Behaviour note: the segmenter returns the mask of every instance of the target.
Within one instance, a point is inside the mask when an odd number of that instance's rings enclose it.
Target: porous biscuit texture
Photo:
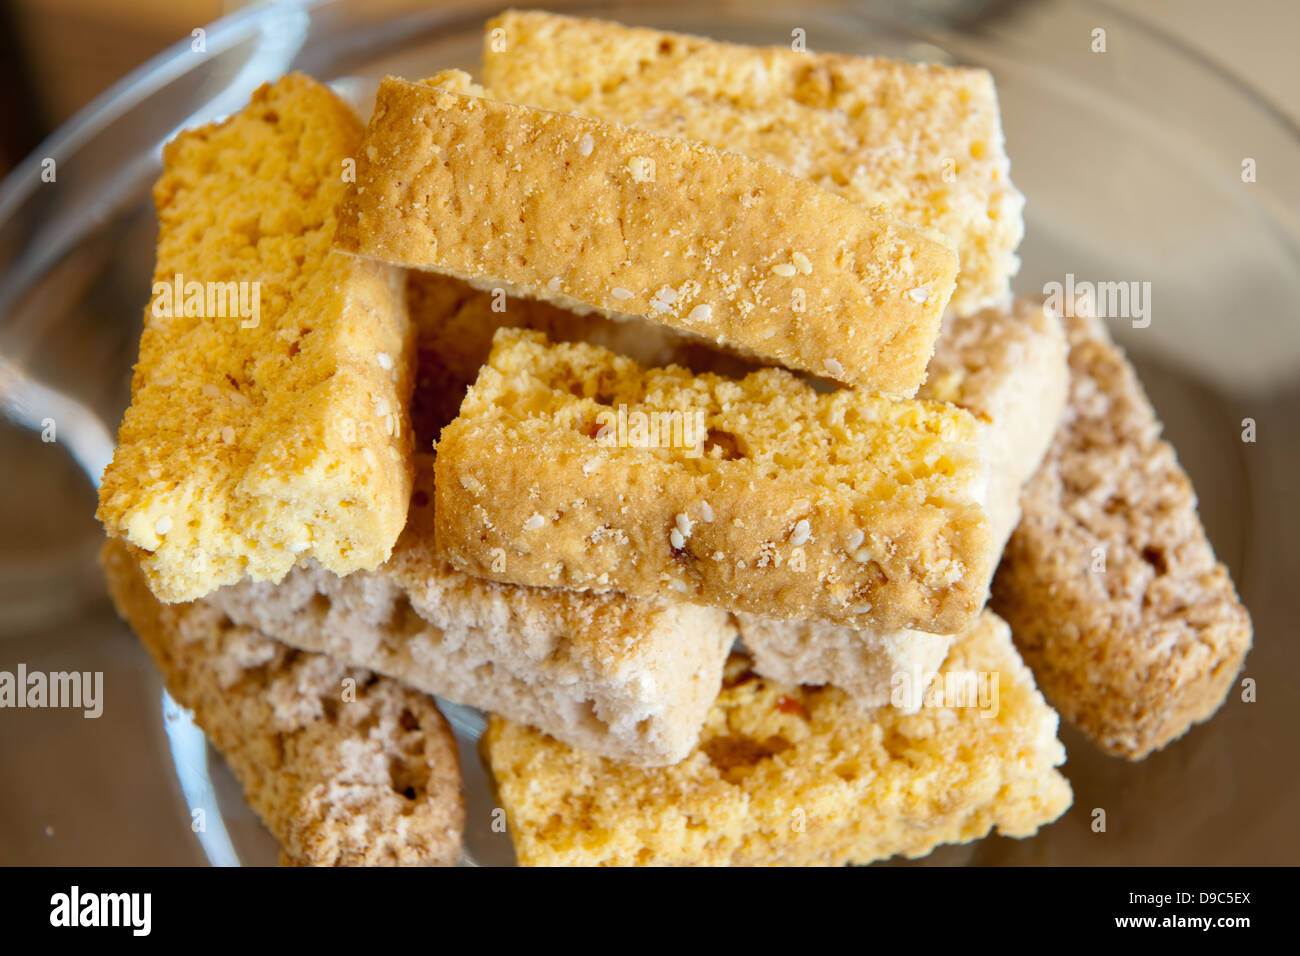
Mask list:
[[[292,646],[328,654],[332,659],[399,679],[413,688],[511,717],[596,754],[641,765],[668,765],[686,756],[721,685],[723,667],[735,637],[735,627],[724,611],[682,603],[635,600],[616,594],[577,593],[493,583],[453,570],[435,555],[432,502],[422,490],[415,494],[407,524],[390,560],[378,570],[340,578],[314,565],[297,567],[278,585],[243,582],[212,594],[209,600],[234,620]],[[433,482],[432,456],[417,455],[417,480],[425,488]]]
[[[920,398],[951,402],[966,409],[988,424],[983,435],[990,464],[988,512],[995,549],[999,553],[1019,518],[1019,497],[1022,487],[1042,460],[1060,420],[1068,386],[1067,346],[1060,319],[1044,308],[1042,300],[1027,297],[965,315],[947,315]],[[835,684],[869,707],[897,702],[897,681],[935,672],[952,639],[913,631],[886,632],[853,629],[811,621],[775,621],[751,614],[738,614],[741,633],[759,674],[776,680],[808,684]]]
[[[993,76],[984,70],[777,47],[759,48],[607,22],[531,11],[510,11],[489,22],[483,54],[485,86],[502,99],[649,129],[763,160],[864,206],[881,207],[900,220],[934,228],[955,242],[961,268],[951,306],[961,313],[985,306],[1006,295],[1020,264],[1015,251],[1022,238],[1024,196],[1012,185]]]
[[[1218,710],[1239,671],[1252,640],[1251,621],[1224,566],[1217,561],[1197,513],[1195,493],[1171,446],[1160,438],[1161,425],[1133,369],[1099,319],[1080,311],[1066,321],[1071,382],[1065,419],[1043,463],[1021,496],[1022,518],[1011,538],[993,587],[993,607],[1011,623],[1018,646],[1052,704],[1106,752],[1137,761],[1169,743]]]
[[[257,91],[248,107],[224,122],[181,133],[164,150],[164,171],[153,191],[160,222],[153,302],[147,311],[129,405],[121,425],[116,452],[101,481],[98,516],[110,535],[129,541],[157,597],[168,602],[188,601],[243,578],[277,581],[297,560],[310,558],[337,574],[378,566],[387,558],[403,524],[412,481],[407,407],[412,384],[414,352],[399,269],[333,252],[335,208],[345,189],[343,161],[357,155],[363,127],[349,108],[325,87],[293,73]]]
[[[742,654],[729,661],[726,681],[692,755],[674,767],[645,770],[612,763],[567,747],[531,729],[493,715],[481,745],[505,813],[519,863],[528,865],[829,865],[925,855],[939,845],[977,840],[995,829],[1004,836],[1025,837],[1060,816],[1072,802],[1069,784],[1056,768],[1066,757],[1056,735],[1057,719],[1016,654],[1006,625],[987,611],[951,650],[944,674],[997,677],[997,693],[985,695],[990,706],[963,706],[961,697],[939,699],[907,716],[886,707],[869,713],[838,689],[785,685],[757,677]]]
[[[870,629],[856,629],[813,621],[785,621],[743,612],[736,615],[740,633],[756,674],[782,683],[836,686],[864,707],[895,706],[903,713],[915,712],[921,705],[920,694],[899,695],[900,688],[926,687],[946,658],[954,637],[913,630],[882,631]]]
[[[982,503],[986,477],[977,421],[966,411],[936,403],[896,402],[848,389],[824,395],[781,369],[762,369],[738,381],[677,368],[643,369],[630,360],[589,344],[552,344],[536,331],[501,329],[488,363],[438,443],[434,488],[438,553],[469,574],[517,583],[677,599],[793,620],[813,618],[851,626],[953,633],[968,625],[983,603],[994,556]]]
[[[156,599],[129,548],[121,540],[108,539],[100,558],[117,612],[132,626],[160,669],[171,697],[194,713],[194,719],[237,775],[249,804],[282,845],[281,863],[318,866],[385,865],[454,865],[459,859],[464,816],[457,751],[451,730],[429,696],[323,656],[295,651],[232,621],[207,601],[165,605]]]
[[[709,371],[740,376],[755,367],[737,355],[728,354],[698,338],[656,323],[631,317],[617,321],[593,312],[579,314],[544,302],[481,289],[449,276],[413,270],[407,275],[407,300],[417,336],[418,365],[411,415],[417,451],[429,451],[442,428],[456,417],[463,398],[490,354],[493,335],[498,328],[513,327],[542,330],[552,341],[583,341],[596,344],[648,366],[680,365],[695,371]]]
[[[357,167],[357,180],[340,212],[338,248],[393,263],[449,274],[479,285],[617,317],[639,316],[811,373],[897,397],[912,396],[923,379],[941,317],[955,286],[957,255],[940,234],[888,218],[770,166],[697,143],[576,116],[546,111],[389,77],[382,82]]]

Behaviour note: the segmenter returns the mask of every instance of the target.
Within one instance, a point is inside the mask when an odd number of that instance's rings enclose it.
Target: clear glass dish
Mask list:
[[[747,42],[781,44],[802,27],[810,47],[980,65],[997,76],[1015,181],[1029,198],[1018,290],[1035,291],[1064,278],[1151,281],[1153,316],[1149,328],[1113,327],[1135,362],[1201,495],[1203,519],[1255,619],[1256,643],[1245,673],[1258,681],[1258,703],[1233,694],[1217,718],[1139,765],[1104,757],[1069,727],[1062,729],[1076,804],[1063,819],[1029,841],[995,838],[934,853],[921,864],[1124,863],[1136,864],[1293,863],[1297,860],[1295,730],[1300,707],[1300,656],[1289,636],[1296,617],[1300,509],[1292,489],[1300,461],[1295,424],[1300,405],[1300,181],[1300,132],[1269,104],[1214,66],[1113,7],[1073,0],[1012,4],[932,0],[903,11],[888,2],[697,2],[556,4],[549,7]],[[260,82],[296,68],[326,80],[363,110],[384,73],[419,77],[447,67],[476,68],[482,24],[499,3],[285,3],[248,10],[207,28],[203,53],[184,42],[135,72],[81,112],[11,175],[0,189],[0,495],[0,668],[103,670],[106,696],[102,718],[85,720],[79,712],[12,710],[0,713],[0,864],[274,864],[277,846],[242,802],[236,781],[164,694],[146,654],[112,611],[93,560],[100,537],[89,475],[99,475],[124,405],[151,273],[155,225],[149,193],[164,142],[177,130],[236,111]],[[447,706],[461,740],[468,806],[466,863],[510,863],[509,841],[490,830],[491,801],[474,745],[482,717],[469,709]],[[207,833],[192,833],[190,810],[207,806]],[[1090,52],[1091,32],[1107,29],[1108,53]],[[1258,441],[1240,440],[1245,417],[1257,421]],[[1107,832],[1091,830],[1094,808],[1107,810]],[[1245,158],[1255,159],[1257,182],[1241,181]],[[43,442],[38,432],[52,417],[58,440]],[[45,159],[54,159],[55,182],[40,177]]]

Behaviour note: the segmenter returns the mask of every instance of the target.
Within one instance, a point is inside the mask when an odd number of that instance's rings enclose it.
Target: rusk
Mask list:
[[[438,443],[434,489],[438,548],[451,564],[473,575],[514,583],[668,597],[792,620],[814,618],[857,627],[911,628],[949,634],[968,625],[982,605],[994,558],[982,501],[986,480],[978,422],[966,411],[937,403],[895,402],[848,389],[824,395],[781,369],[761,369],[738,381],[677,368],[643,369],[631,360],[587,344],[552,344],[539,332],[498,330],[491,358]]]
[[[1021,498],[1023,516],[1009,542],[993,588],[993,606],[1012,626],[1016,642],[1052,704],[1106,752],[1137,761],[1177,738],[1221,707],[1251,645],[1252,625],[1225,567],[1216,558],[1197,514],[1195,493],[1171,446],[1160,438],[1160,423],[1134,371],[1099,319],[1077,312],[1067,320],[1071,385],[1065,419],[1045,459]]]
[[[864,206],[883,208],[900,220],[931,227],[950,238],[959,252],[961,269],[951,307],[964,313],[1003,299],[1020,264],[1015,251],[1022,237],[1024,198],[1012,183],[993,77],[985,70],[773,47],[759,48],[601,21],[530,11],[510,11],[489,22],[483,54],[485,83],[493,96],[545,109],[569,112],[697,141],[767,162]]]
[[[363,126],[350,109],[327,88],[304,76],[292,74],[258,90],[247,108],[222,123],[184,132],[167,145],[154,197],[160,221],[153,303],[147,312],[129,406],[122,421],[116,452],[100,483],[98,516],[109,534],[130,542],[156,596],[170,602],[191,600],[242,578],[278,581],[298,559],[312,559],[339,575],[386,560],[403,524],[411,487],[411,440],[407,414],[415,355],[398,269],[332,252],[336,204],[345,192],[343,163],[359,149]],[[244,283],[249,316],[197,314],[231,309],[217,298]],[[169,304],[177,287],[198,294]]]
[[[117,612],[131,625],[159,667],[171,697],[194,713],[195,721],[225,758],[242,785],[248,803],[282,845],[281,863],[300,865],[454,865],[459,857],[465,815],[456,745],[450,729],[431,698],[392,681],[336,662],[325,656],[291,650],[250,629],[237,626],[207,601],[168,605],[156,600],[128,547],[118,539],[108,539],[100,556]]]
[[[1059,318],[1045,309],[1041,300],[1027,297],[969,314],[947,316],[919,398],[952,402],[987,422],[984,437],[991,467],[987,509],[995,548],[999,553],[1019,518],[1020,489],[1041,462],[1061,418],[1068,386],[1067,346]],[[736,618],[758,674],[781,682],[838,686],[868,707],[891,703],[906,708],[895,692],[900,680],[910,683],[936,671],[953,639],[909,630],[895,632],[853,629],[812,621],[780,621],[742,612]]]
[[[951,687],[947,675],[997,677],[996,693],[966,699],[946,691],[914,715],[901,715],[889,707],[866,713],[840,690],[783,685],[756,677],[741,654],[732,658],[722,692],[690,757],[674,767],[644,770],[608,762],[557,743],[539,732],[493,716],[481,745],[505,813],[519,863],[526,865],[789,865],[864,863],[897,855],[921,857],[939,845],[980,839],[994,829],[1008,837],[1026,837],[1064,813],[1072,799],[1069,784],[1056,768],[1066,757],[1056,735],[1057,717],[1036,690],[1031,673],[1017,657],[1006,625],[987,611],[953,647],[938,686]]]
[[[566,114],[554,113],[455,91],[447,79],[441,87],[388,77],[382,82],[357,167],[357,180],[341,210],[336,244],[340,249],[400,265],[445,273],[480,285],[614,317],[640,316],[779,363],[895,397],[910,397],[920,386],[956,276],[957,255],[939,234],[887,218],[768,165],[687,141]]]
[[[408,686],[462,703],[505,714],[596,754],[641,765],[663,765],[681,760],[690,750],[719,687],[736,629],[724,611],[681,603],[635,600],[616,594],[587,594],[493,583],[453,570],[435,554],[432,501],[423,489],[414,496],[408,522],[390,560],[374,572],[357,572],[342,579],[316,566],[297,567],[278,585],[245,582],[212,594],[209,600],[236,621],[285,643],[398,679]],[[417,454],[417,481],[426,489],[433,480],[432,456]]]

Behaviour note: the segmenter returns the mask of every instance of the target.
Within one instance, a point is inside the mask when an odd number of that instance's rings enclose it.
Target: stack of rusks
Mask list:
[[[487,24],[481,85],[459,71],[381,82],[368,126],[330,88],[299,74],[262,87],[238,115],[175,137],[154,193],[160,223],[154,291],[116,453],[99,489],[104,565],[114,602],[236,775],[290,864],[449,864],[458,861],[465,817],[456,744],[434,696],[488,712],[480,748],[497,800],[470,812],[504,817],[520,864],[840,864],[925,855],[941,844],[1033,834],[1071,806],[1057,712],[1105,751],[1137,761],[1218,709],[1251,643],[1251,623],[1201,527],[1192,490],[1131,367],[1082,300],[1058,316],[1040,300],[1011,297],[1024,200],[1011,183],[993,80],[985,71],[779,48],[757,48],[550,14],[512,11]],[[204,291],[256,283],[255,315],[212,315]]]

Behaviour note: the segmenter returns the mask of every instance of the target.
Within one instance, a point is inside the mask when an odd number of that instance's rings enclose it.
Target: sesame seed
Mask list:
[[[712,315],[712,310],[710,305],[698,305],[691,310],[688,317],[689,321],[700,323],[708,321]]]
[[[523,526],[525,531],[528,531],[540,529],[545,523],[545,518],[539,513],[535,513],[525,521]]]
[[[710,503],[704,500],[701,504],[701,516],[703,521],[710,523],[714,520],[714,513]]]
[[[657,314],[665,312],[670,308],[669,304],[658,299],[652,299],[650,303],[651,310]]]
[[[655,294],[654,298],[658,299],[668,304],[675,302],[678,296],[677,291],[671,287],[665,286],[658,290]]]
[[[561,289],[561,280],[557,277],[552,277],[547,283],[546,288],[552,293],[558,293]]]
[[[795,546],[800,546],[807,542],[811,536],[811,532],[810,525],[807,519],[801,519],[795,525],[790,537],[790,543]]]
[[[592,137],[589,133],[584,133],[580,139],[578,145],[579,151],[582,156],[587,157],[592,154],[594,147],[594,141]]]
[[[811,274],[812,270],[812,263],[804,253],[796,251],[792,255],[792,263],[799,272],[805,275]]]
[[[380,399],[376,404],[375,412],[376,416],[381,418],[385,417],[389,414],[390,410],[389,406],[386,400]]]
[[[221,437],[223,441],[228,444],[233,444],[235,439],[234,429],[230,426],[224,426],[221,430]]]
[[[599,458],[592,458],[583,463],[582,470],[585,476],[589,476],[595,472],[600,467],[602,463]]]
[[[684,538],[690,536],[692,529],[692,522],[686,514],[678,513],[675,519],[676,529],[681,533]]]
[[[824,366],[828,374],[838,379],[842,379],[845,374],[845,370],[842,364],[837,360],[832,358],[824,360]]]
[[[682,550],[685,546],[685,537],[677,528],[673,528],[670,532],[669,536],[671,545],[675,550]]]
[[[172,519],[168,516],[164,515],[156,520],[154,528],[156,534],[161,535],[165,535],[172,528]]]
[[[611,294],[615,299],[622,300],[632,299],[633,293],[626,289],[621,287],[613,287],[611,290]]]
[[[848,551],[853,552],[859,548],[864,539],[864,534],[862,530],[855,528],[849,535],[847,541],[847,547]]]
[[[776,275],[784,277],[790,277],[796,275],[796,268],[791,264],[784,263],[774,266],[772,270]]]
[[[393,363],[391,356],[384,352],[379,352],[376,357],[378,363],[383,370],[387,371],[392,369]]]
[[[923,304],[929,299],[929,291],[927,287],[923,286],[919,286],[911,290],[908,294],[915,302]]]

